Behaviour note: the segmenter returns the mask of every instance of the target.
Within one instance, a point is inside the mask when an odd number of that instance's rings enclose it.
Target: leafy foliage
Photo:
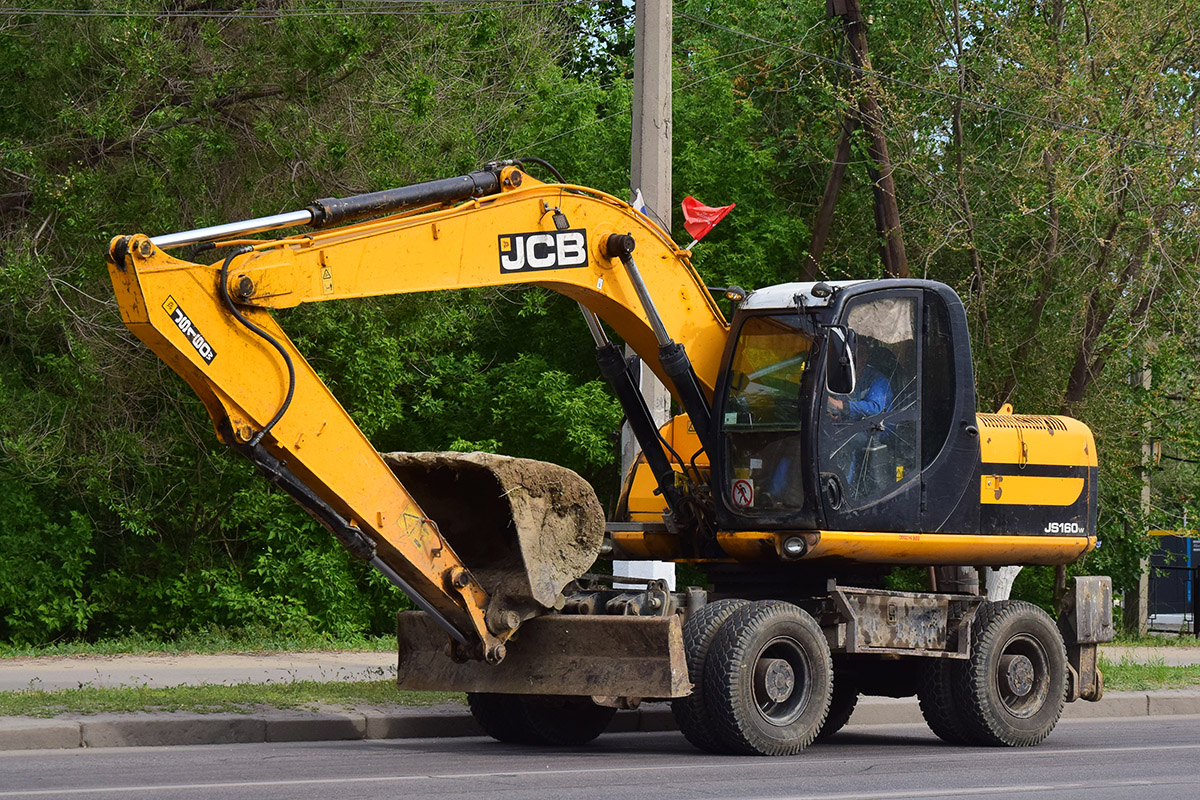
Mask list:
[[[628,187],[632,7],[624,3],[512,4],[473,0],[368,13],[338,0],[238,3],[238,14],[126,0],[120,14],[56,15],[0,10],[0,347],[0,639],[25,643],[134,630],[167,634],[210,624],[352,634],[387,631],[401,598],[342,552],[306,515],[216,444],[202,407],[184,384],[132,339],[120,321],[100,256],[106,238],[138,229],[153,234],[280,212],[313,200],[462,173],[498,156],[542,155],[573,180],[623,197]],[[1077,568],[1114,574],[1119,587],[1132,586],[1149,545],[1147,527],[1175,529],[1200,516],[1194,485],[1200,420],[1195,404],[1197,217],[1198,44],[1186,5],[1166,10],[1137,0],[898,2],[867,4],[870,48],[896,174],[903,229],[913,274],[949,282],[964,297],[971,315],[980,406],[1075,414],[1094,428],[1100,453],[1102,548]],[[587,333],[572,302],[541,291],[468,291],[304,307],[277,316],[379,450],[487,449],[551,460],[579,470],[607,498],[616,488],[614,432],[620,412],[596,378]],[[695,262],[709,284],[753,287],[798,279],[843,118],[861,101],[840,28],[817,3],[677,0],[675,4],[674,193],[738,207],[696,250]],[[864,278],[882,275],[872,212],[872,164],[858,132],[819,276]],[[1033,596],[1045,590],[1045,574],[1032,570],[1021,586]],[[70,0],[44,0],[42,8],[75,8]]]
[[[0,111],[0,289],[8,301],[0,312],[0,339],[7,354],[0,365],[0,480],[7,489],[0,508],[5,586],[0,592],[0,636],[20,643],[137,629],[166,634],[209,624],[328,632],[388,631],[402,598],[347,555],[291,501],[256,478],[249,466],[218,447],[192,392],[123,330],[99,253],[107,237],[137,229],[155,233],[274,213],[309,200],[469,170],[498,152],[534,114],[522,101],[560,73],[556,64],[565,21],[552,10],[525,8],[513,19],[501,6],[469,4],[432,13],[337,14],[337,3],[243,4],[247,14],[0,16],[0,80],[13,87]],[[501,385],[488,367],[512,373],[517,356],[490,309],[491,296],[439,300],[448,317],[408,299],[304,309],[280,317],[363,427],[385,449],[447,449],[475,431],[492,428]],[[599,434],[579,420],[564,462],[595,465],[597,444],[613,425],[611,400],[588,404]],[[554,379],[553,388],[594,400],[595,391],[574,367]],[[479,334],[480,352],[456,351]],[[133,2],[131,11],[159,11],[157,4]]]

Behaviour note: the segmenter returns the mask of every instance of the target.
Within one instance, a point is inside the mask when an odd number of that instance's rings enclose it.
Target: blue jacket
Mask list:
[[[893,393],[890,384],[885,376],[875,367],[868,365],[858,377],[856,389],[848,400],[849,415],[853,418],[859,419],[878,414],[889,409],[893,399]]]

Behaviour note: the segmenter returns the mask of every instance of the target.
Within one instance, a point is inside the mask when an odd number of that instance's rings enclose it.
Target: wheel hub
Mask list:
[[[1024,655],[1006,655],[1001,657],[1000,670],[1000,678],[1004,682],[1007,692],[1016,697],[1026,697],[1032,692],[1035,678],[1032,661]]]
[[[780,703],[789,698],[796,687],[795,670],[785,659],[777,658],[763,658],[758,661],[755,670],[755,679],[759,692],[774,703]]]

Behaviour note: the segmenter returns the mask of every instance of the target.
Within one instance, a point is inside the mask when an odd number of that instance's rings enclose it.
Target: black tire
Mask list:
[[[707,752],[720,752],[720,744],[713,733],[713,726],[703,688],[703,671],[712,641],[722,624],[739,608],[749,604],[745,599],[723,599],[706,604],[688,618],[683,627],[683,636],[689,679],[693,686],[691,694],[673,701],[671,706],[673,714],[682,733],[697,748]]]
[[[529,696],[523,699],[525,715],[531,729],[536,735],[538,744],[573,747],[589,743],[605,731],[616,713],[616,708],[596,705],[589,697]]]
[[[945,742],[955,745],[971,744],[971,740],[964,728],[960,712],[954,700],[954,671],[966,667],[960,660],[940,659],[926,659],[920,675],[917,694],[922,714],[931,731]]]
[[[540,743],[535,733],[529,725],[519,696],[514,695],[487,693],[468,693],[467,698],[470,712],[485,733],[500,742],[527,745]]]
[[[1053,620],[1041,608],[1020,601],[984,605],[972,623],[972,653],[963,670],[956,675],[954,700],[960,707],[964,730],[974,744],[998,746],[1033,746],[1044,740],[1057,724],[1064,706],[1067,681],[1067,658],[1062,636]]]
[[[586,697],[517,695],[469,693],[468,703],[473,716],[488,735],[502,742],[514,744],[575,747],[588,743],[605,731],[617,709],[597,705]]]
[[[832,693],[832,663],[829,648],[820,627],[806,612],[791,604],[767,601],[738,608],[719,629],[711,645],[704,671],[704,690],[715,733],[723,751],[747,755],[793,755],[813,741],[827,717]]]
[[[835,669],[829,709],[826,718],[816,736],[816,741],[824,741],[838,732],[846,725],[855,710],[860,694],[856,684],[846,676],[839,674]]]
[[[926,660],[920,675],[917,694],[923,716],[932,732],[944,741],[953,745],[987,744],[985,740],[979,738],[964,722],[963,702],[956,698],[969,662],[959,659]],[[1009,605],[1009,601],[981,602],[972,621],[972,642],[980,629],[986,629],[997,614]]]

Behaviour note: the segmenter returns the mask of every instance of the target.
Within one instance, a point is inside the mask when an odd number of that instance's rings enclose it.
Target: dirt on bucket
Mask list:
[[[591,486],[572,470],[545,462],[484,453],[433,452],[417,453],[382,453],[384,460],[438,528],[450,546],[493,599],[527,617],[553,607],[564,586],[592,567],[601,547],[605,524],[603,510]]]

